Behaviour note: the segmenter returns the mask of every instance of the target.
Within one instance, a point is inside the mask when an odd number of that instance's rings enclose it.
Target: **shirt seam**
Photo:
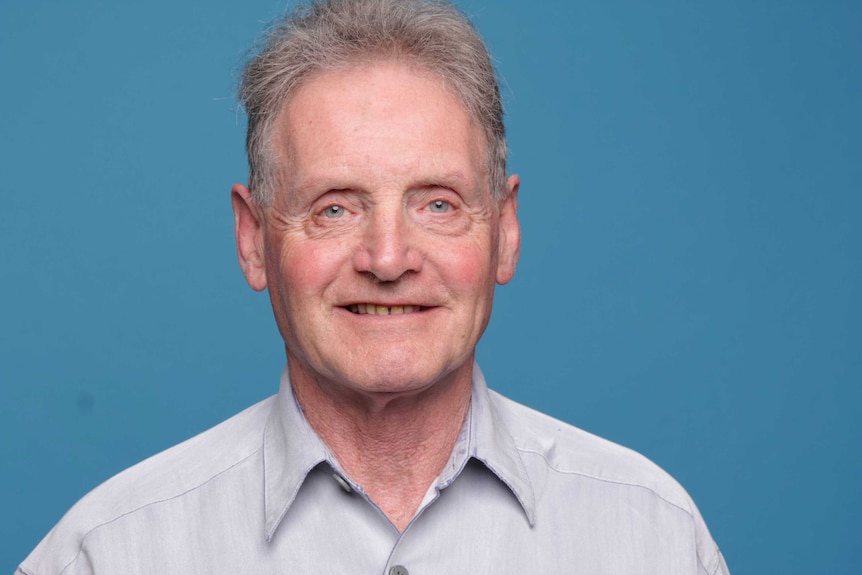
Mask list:
[[[716,544],[714,557],[715,563],[714,567],[710,570],[703,562],[699,554],[697,554],[698,560],[703,567],[710,575],[714,575],[718,572],[721,567],[721,561],[719,557],[720,550],[719,552],[717,545]]]
[[[157,500],[151,501],[101,523],[88,530],[81,538],[78,550],[69,562],[59,571],[58,575],[62,575],[72,565],[76,562],[82,552],[86,540],[91,534],[97,530],[138,512],[148,507],[167,502],[184,496],[203,487],[207,484],[228,471],[241,464],[261,451],[262,447],[258,447],[257,449],[238,460],[229,466],[214,474],[205,480],[194,486],[172,496]],[[29,575],[28,572],[21,568],[25,575]]]
[[[638,483],[606,478],[579,471],[567,471],[554,466],[547,461],[542,452],[518,447],[518,451],[538,455],[547,464],[548,468],[558,473],[579,476],[607,483],[641,488],[651,492],[660,499],[670,505],[686,513],[689,517],[693,516],[691,511],[671,501],[653,489],[648,486]]]
[[[690,521],[694,522],[694,516],[691,511],[669,500],[650,487],[637,483],[599,477],[591,474],[578,471],[569,471],[560,469],[551,464],[544,456],[544,454],[538,451],[518,447],[518,452],[530,453],[539,456],[551,470],[557,473],[571,475],[575,475],[607,483],[643,489],[648,491],[669,505],[685,513]],[[700,566],[711,575],[715,575],[720,563],[716,563],[711,570],[704,564],[703,560],[695,545],[695,555]]]

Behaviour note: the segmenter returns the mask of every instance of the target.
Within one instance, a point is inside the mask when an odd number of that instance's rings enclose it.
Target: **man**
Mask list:
[[[518,259],[517,176],[505,177],[506,150],[497,82],[486,49],[469,23],[450,5],[406,0],[334,0],[300,10],[275,29],[245,72],[239,94],[249,116],[250,186],[234,185],[232,195],[239,260],[248,283],[256,290],[268,289],[288,360],[279,393],[206,432],[118,475],[81,500],[18,568],[24,574],[135,573],[437,573],[727,573],[723,560],[690,498],[670,477],[640,456],[512,402],[488,390],[474,359],[475,347],[489,320],[494,288],[511,280]]]

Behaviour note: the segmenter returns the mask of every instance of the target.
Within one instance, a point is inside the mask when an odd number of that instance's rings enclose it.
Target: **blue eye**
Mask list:
[[[328,218],[338,218],[342,216],[345,211],[343,207],[338,205],[329,206],[323,210],[323,215]]]
[[[451,206],[448,202],[441,200],[434,200],[429,205],[429,210],[434,213],[444,213],[448,211]]]

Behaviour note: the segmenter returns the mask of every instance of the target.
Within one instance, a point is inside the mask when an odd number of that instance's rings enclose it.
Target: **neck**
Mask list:
[[[460,369],[421,391],[393,393],[365,393],[347,389],[336,384],[309,377],[289,362],[291,381],[295,393],[309,423],[331,451],[345,472],[364,489],[366,493],[401,532],[414,515],[428,488],[449,460],[470,405],[472,374],[472,360]]]

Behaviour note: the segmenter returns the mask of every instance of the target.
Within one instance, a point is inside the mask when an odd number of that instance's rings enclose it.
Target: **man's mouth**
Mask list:
[[[427,309],[427,306],[411,305],[400,305],[388,306],[369,303],[359,303],[346,306],[346,309],[356,314],[387,315],[395,315],[411,313],[421,311]]]

